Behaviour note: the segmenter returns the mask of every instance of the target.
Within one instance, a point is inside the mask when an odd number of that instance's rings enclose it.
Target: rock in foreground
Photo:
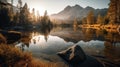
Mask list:
[[[61,58],[67,62],[70,67],[103,67],[103,65],[98,61],[94,58],[90,56],[87,56],[84,52],[80,46],[76,45],[75,45],[71,47],[66,50],[59,52],[58,54]]]
[[[70,64],[75,65],[79,63],[81,63],[86,60],[86,56],[84,52],[83,51],[80,46],[76,45],[74,46],[73,46],[64,51],[58,53],[59,56],[61,57]]]

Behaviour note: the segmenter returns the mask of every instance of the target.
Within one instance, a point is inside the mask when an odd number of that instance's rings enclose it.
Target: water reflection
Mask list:
[[[57,28],[53,28],[51,32],[50,29],[45,31],[46,30],[40,31],[42,30],[35,30],[31,32],[27,33],[26,31],[27,36],[28,34],[30,35],[22,38],[20,43],[17,46],[21,47],[23,51],[27,51],[32,52],[33,56],[39,58],[46,58],[50,60],[54,58],[55,59],[51,61],[56,61],[56,57],[58,59],[57,55],[56,54],[56,53],[65,49],[75,44],[77,44],[81,46],[82,48],[86,53],[86,54],[91,55],[103,56],[108,58],[109,59],[113,61],[118,61],[116,62],[120,61],[120,53],[119,55],[120,49],[120,34],[116,31],[112,32],[107,30],[95,29],[82,29],[77,28],[77,30],[75,30],[72,28],[63,28],[59,27]],[[22,44],[29,44],[29,46],[27,45],[23,46]]]
[[[54,61],[60,60],[58,56],[55,54],[58,52],[62,50],[68,49],[66,48],[68,47],[74,44],[75,43],[63,41],[65,40],[61,38],[60,37],[48,35],[48,39],[46,42],[45,36],[40,34],[39,35],[35,35],[35,36],[31,38],[31,40],[29,44],[29,47],[23,46],[22,47],[23,43],[22,42],[15,46],[18,47],[22,50],[25,51],[32,52],[33,56],[39,58],[43,58],[41,59],[45,58],[51,60],[49,61]],[[32,35],[34,34],[33,32]],[[57,57],[57,60],[56,59]]]
[[[67,45],[68,43],[63,40],[63,39],[56,36],[50,36],[52,35],[47,36],[49,37],[47,41],[46,42],[45,36],[41,35],[40,35],[33,37],[31,40],[31,41],[30,45],[28,49],[31,51],[35,53],[37,52],[35,51],[39,52],[48,53],[53,54],[51,53],[56,53],[62,49],[64,49]],[[69,43],[69,45],[72,45],[74,43]],[[37,43],[34,43],[34,39],[36,42]],[[40,38],[40,39],[39,40],[39,38]],[[33,50],[31,50],[31,49],[32,49]]]
[[[80,41],[76,44],[79,45],[80,45],[86,53],[86,54],[91,55],[97,55],[102,56],[103,55],[103,51],[105,47],[104,46],[104,41],[93,40],[86,42],[84,41]]]
[[[119,54],[120,50],[120,43],[115,43],[106,41],[104,44],[105,48],[104,50],[104,54],[105,56],[113,61],[117,61],[118,62],[119,61],[120,63],[120,52]]]

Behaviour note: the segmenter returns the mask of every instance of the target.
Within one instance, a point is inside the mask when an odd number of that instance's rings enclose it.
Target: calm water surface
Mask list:
[[[19,43],[15,46],[17,47],[24,51],[30,52],[32,53],[34,57],[42,59],[49,61],[55,62],[57,61],[61,61],[59,57],[57,56],[57,52],[59,52],[66,49],[71,46],[76,45],[82,46],[81,47],[87,55],[102,56],[107,58],[111,60],[111,61],[120,62],[120,35],[119,31],[109,30],[103,30],[87,29],[82,29],[68,28],[64,28],[58,27],[51,30],[49,30],[51,29],[42,31],[40,30],[36,30],[28,32],[24,32],[24,36],[21,38],[20,43]]]

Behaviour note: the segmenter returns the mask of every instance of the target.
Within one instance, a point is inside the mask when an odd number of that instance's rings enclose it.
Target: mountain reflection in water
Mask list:
[[[48,60],[49,58],[49,61],[60,61],[57,59],[59,59],[57,55],[55,54],[58,52],[68,48],[69,47],[76,44],[81,46],[82,48],[86,53],[86,54],[90,55],[99,56],[103,56],[111,60],[112,61],[119,62],[120,60],[120,52],[119,54],[120,50],[120,34],[116,31],[112,32],[112,31],[92,29],[82,29],[82,28],[75,30],[77,29],[70,28],[66,28],[56,27],[58,28],[54,28],[50,31],[45,32],[44,30],[44,34],[42,31],[36,30],[35,32],[35,30],[31,32],[24,32],[25,36],[21,39],[20,43],[15,46],[18,47],[19,47],[24,51],[32,52],[33,56],[37,58],[47,59]]]

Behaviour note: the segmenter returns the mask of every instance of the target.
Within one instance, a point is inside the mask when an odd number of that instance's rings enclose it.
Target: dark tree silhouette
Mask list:
[[[22,7],[22,0],[18,0],[18,2],[17,6],[19,9],[20,11]]]
[[[45,11],[44,16],[40,16],[38,11],[37,13],[37,17],[35,14],[35,10],[33,7],[32,13],[30,13],[27,3],[25,3],[25,4],[22,8],[22,0],[18,0],[18,5],[17,6],[19,10],[15,11],[13,11],[13,1],[15,0],[11,0],[11,4],[9,3],[7,3],[1,2],[1,0],[0,1],[0,28],[1,28],[14,27],[12,28],[13,30],[15,25],[16,26],[18,27],[16,28],[21,28],[17,26],[20,26],[23,28],[32,28],[32,24],[34,24],[41,27],[46,28],[44,27],[52,28],[52,26],[53,26],[51,21],[50,20],[49,16],[47,15],[47,11]]]
[[[29,20],[30,14],[27,3],[25,3],[25,4],[21,10],[20,12],[19,21],[19,25],[21,26],[25,25],[23,26],[28,25],[30,24],[30,20],[29,22],[30,18]]]
[[[8,9],[3,7],[3,8],[0,9],[0,28],[10,27],[8,26],[10,26],[10,22],[9,11]]]
[[[31,14],[32,18],[32,22],[36,23],[34,22],[36,22],[35,10],[33,7],[32,12],[32,16]]]

